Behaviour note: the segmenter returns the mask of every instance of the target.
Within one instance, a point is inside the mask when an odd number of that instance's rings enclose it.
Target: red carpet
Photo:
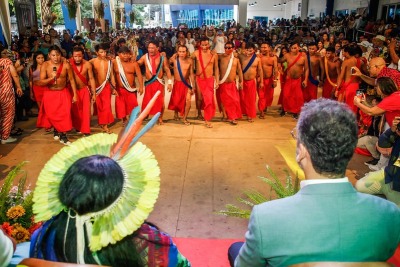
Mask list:
[[[229,246],[233,243],[239,241],[245,241],[241,239],[208,239],[186,238],[173,238],[173,239],[179,250],[191,263],[193,267],[229,267],[229,263],[227,254]]]
[[[244,241],[239,239],[208,239],[186,238],[173,238],[173,239],[179,250],[191,263],[193,267],[229,267],[229,264],[227,254],[228,249],[231,244],[238,241]],[[400,246],[399,246],[392,258],[387,261],[399,267],[400,267]]]

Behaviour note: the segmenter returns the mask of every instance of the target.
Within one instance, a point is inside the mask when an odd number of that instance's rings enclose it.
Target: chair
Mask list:
[[[56,262],[48,261],[40,259],[32,258],[27,258],[23,260],[16,266],[23,267],[21,266],[36,267],[98,267],[100,266],[107,267],[102,265],[82,264],[68,263],[60,262]]]
[[[394,267],[396,266],[386,262],[309,262],[307,263],[303,263],[291,265],[288,267]]]

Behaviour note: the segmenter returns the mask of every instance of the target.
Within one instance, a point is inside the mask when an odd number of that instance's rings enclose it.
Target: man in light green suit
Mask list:
[[[241,248],[234,264],[239,267],[274,266],[280,267],[305,262],[335,261],[344,262],[368,262],[385,261],[392,256],[400,241],[400,210],[395,204],[377,197],[357,192],[345,176],[346,167],[353,154],[357,141],[357,131],[356,118],[346,105],[332,100],[320,99],[308,103],[302,110],[296,129],[297,138],[296,160],[304,171],[306,179],[302,181],[300,191],[294,196],[268,202],[255,206],[252,211],[245,242]],[[231,264],[235,258],[235,248],[241,245],[233,244],[229,252]]]

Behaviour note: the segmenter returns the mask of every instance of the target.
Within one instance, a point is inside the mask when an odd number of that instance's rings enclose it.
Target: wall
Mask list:
[[[338,10],[350,9],[349,10],[349,11],[354,10],[358,9],[356,8],[367,7],[369,3],[369,1],[367,0],[335,0],[334,5],[334,12]]]
[[[309,0],[308,9],[308,17],[318,19],[323,14],[321,13],[325,13],[327,0]],[[337,1],[339,0],[335,0],[335,2]]]
[[[257,2],[257,5],[253,6],[248,6],[247,4],[247,19],[253,19],[254,16],[261,16],[268,17],[269,21],[275,18],[280,18],[284,17],[285,13],[285,9],[283,5],[280,7],[273,8],[273,4],[277,4],[281,1],[277,0],[267,0],[269,1],[261,0],[248,0],[248,4],[249,3]]]

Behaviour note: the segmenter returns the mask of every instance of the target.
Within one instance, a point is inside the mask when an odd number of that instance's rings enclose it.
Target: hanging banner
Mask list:
[[[16,0],[14,1],[18,32],[21,34],[25,34],[26,31],[31,29],[32,27],[36,29],[37,29],[37,22],[36,11],[35,13],[36,7],[35,0]]]

